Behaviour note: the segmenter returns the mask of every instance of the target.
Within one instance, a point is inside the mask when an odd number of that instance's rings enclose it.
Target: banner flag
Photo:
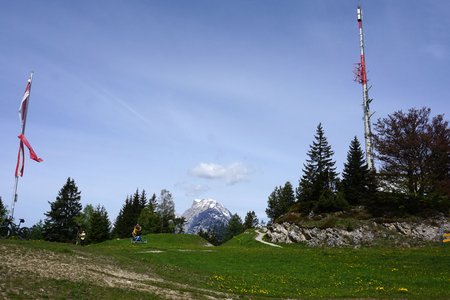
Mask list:
[[[17,161],[15,173],[15,176],[16,178],[20,176],[21,177],[23,176],[24,166],[24,147],[22,142],[21,140],[19,147],[19,149]]]
[[[19,116],[22,126],[22,133],[24,132],[26,121],[28,106],[29,99],[31,86],[31,76],[28,80],[24,94],[19,108]]]
[[[24,152],[24,144],[28,149],[30,154],[30,158],[38,162],[42,162],[43,160],[37,156],[24,134],[25,130],[27,114],[29,103],[30,95],[32,80],[32,73],[28,79],[24,94],[21,101],[19,109],[19,117],[21,122],[22,132],[18,137],[20,140],[19,150],[18,155],[15,173],[16,178],[23,176],[25,159]]]
[[[20,144],[19,148],[18,159],[16,167],[16,171],[15,175],[16,177],[21,176],[22,178],[23,174],[25,157],[24,159],[24,144],[28,149],[30,154],[30,158],[38,162],[42,162],[44,160],[41,158],[39,158],[24,135],[21,133],[18,137],[20,140]]]

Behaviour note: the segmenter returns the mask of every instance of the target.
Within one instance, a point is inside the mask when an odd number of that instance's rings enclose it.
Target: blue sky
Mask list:
[[[266,199],[275,187],[289,181],[296,187],[317,126],[321,122],[334,152],[338,171],[342,170],[350,142],[355,135],[363,142],[362,99],[361,86],[354,82],[353,68],[359,59],[359,41],[356,14],[357,1],[316,0],[312,1],[233,1],[123,1],[3,1],[0,16],[0,195],[6,205],[11,206],[20,126],[17,112],[30,71],[35,71],[25,134],[44,163],[26,160],[24,177],[19,180],[19,198],[14,216],[26,218],[28,226],[42,219],[68,177],[74,178],[82,194],[82,204],[105,205],[113,222],[127,196],[139,188],[150,194],[165,189],[172,191],[178,214],[189,208],[195,198],[213,198],[243,218],[248,210],[254,210],[260,218],[265,218]],[[371,86],[373,121],[397,110],[426,106],[432,108],[432,114],[449,114],[450,42],[450,1],[379,0],[362,1],[368,74]]]

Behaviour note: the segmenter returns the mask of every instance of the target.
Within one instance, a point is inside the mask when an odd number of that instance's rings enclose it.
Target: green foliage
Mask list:
[[[51,209],[44,215],[47,217],[44,224],[44,238],[49,241],[66,242],[74,242],[76,237],[77,219],[79,216],[82,209],[80,192],[79,192],[74,180],[69,177],[66,183],[59,192],[54,202],[49,202]]]
[[[431,110],[425,107],[420,109],[414,108],[409,109],[407,113],[397,111],[385,118],[378,120],[375,127],[377,133],[374,137],[374,144],[378,153],[377,158],[381,162],[380,175],[386,191],[388,190],[397,193],[404,193],[413,201],[431,194],[450,197],[450,129],[448,125],[448,121],[444,121],[442,114],[430,119]]]
[[[2,224],[7,217],[7,214],[8,212],[5,205],[3,203],[1,195],[0,198],[0,224]]]
[[[320,197],[316,207],[317,207],[316,211],[323,212],[332,212],[339,211],[347,209],[349,205],[344,196],[343,192],[339,192],[336,194],[334,194],[327,190],[325,190]]]
[[[156,211],[157,205],[156,196],[154,193],[152,197],[148,202],[147,205],[143,208],[140,214],[138,219],[138,223],[142,226],[143,230],[143,234],[160,232],[160,226],[161,222],[159,214]]]
[[[268,206],[266,210],[266,214],[271,220],[273,222],[279,217],[288,211],[291,206],[295,204],[295,197],[293,188],[291,183],[288,180],[282,188],[282,186],[276,187],[269,197],[268,200]]]
[[[242,220],[239,215],[235,214],[234,214],[229,221],[227,226],[226,229],[226,233],[225,240],[229,240],[235,236],[241,234],[243,231],[244,233],[244,226]]]
[[[317,128],[313,143],[307,153],[309,157],[304,165],[303,176],[301,177],[297,191],[297,198],[301,206],[300,208],[302,212],[307,213],[313,210],[320,212],[320,207],[317,205],[319,200],[322,195],[326,196],[335,192],[338,181],[335,165],[335,163],[332,158],[334,153],[326,138],[321,124],[319,124]]]
[[[110,238],[110,234],[111,224],[108,217],[108,214],[105,208],[99,204],[92,213],[89,222],[88,233],[87,231],[88,242],[97,243],[102,242]]]
[[[160,219],[160,233],[173,233],[175,229],[175,205],[172,194],[168,190],[162,189],[158,200],[158,204],[156,210],[159,215]]]
[[[127,196],[127,197],[118,215],[114,224],[113,233],[112,231],[113,236],[122,238],[130,236],[132,231],[134,227],[138,222],[138,220],[142,211],[145,207],[147,203],[146,194],[144,189],[140,195],[137,189],[133,196]]]
[[[350,144],[350,148],[347,155],[347,161],[344,165],[342,176],[343,178],[341,184],[342,190],[344,193],[346,199],[350,205],[366,205],[373,202],[376,192],[376,187],[374,175],[369,170],[365,161],[363,152],[356,135]]]
[[[42,220],[40,220],[40,221],[31,227],[31,237],[29,237],[33,240],[43,240],[44,238],[44,224]]]
[[[243,226],[244,226],[244,230],[251,229],[255,228],[258,224],[258,220],[255,212],[253,211],[248,211],[246,215]]]

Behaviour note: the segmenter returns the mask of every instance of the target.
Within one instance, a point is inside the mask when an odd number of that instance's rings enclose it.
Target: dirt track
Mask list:
[[[176,283],[168,282],[156,276],[146,274],[138,273],[118,267],[106,259],[102,259],[91,257],[85,253],[66,254],[62,253],[55,253],[47,250],[23,248],[15,245],[5,244],[7,245],[0,245],[0,263],[1,269],[6,270],[6,274],[2,274],[5,278],[17,276],[21,274],[32,274],[40,278],[63,279],[76,282],[81,281],[101,286],[112,287],[148,292],[159,296],[166,299],[226,299],[231,296],[219,292],[194,288],[184,285]],[[7,289],[12,288],[0,282],[0,298],[7,299],[6,295]]]

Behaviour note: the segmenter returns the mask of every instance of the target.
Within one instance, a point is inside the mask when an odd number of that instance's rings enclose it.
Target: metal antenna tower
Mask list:
[[[364,48],[364,40],[362,20],[362,11],[360,6],[358,4],[357,11],[357,18],[359,30],[360,42],[360,63],[357,63],[355,72],[356,78],[355,80],[362,85],[363,97],[364,124],[364,131],[365,143],[366,157],[367,165],[369,170],[374,170],[374,157],[373,150],[372,137],[371,124],[370,119],[372,115],[370,111],[370,104],[373,100],[369,98],[368,91],[370,88],[367,84],[368,81],[367,78],[365,61]]]

